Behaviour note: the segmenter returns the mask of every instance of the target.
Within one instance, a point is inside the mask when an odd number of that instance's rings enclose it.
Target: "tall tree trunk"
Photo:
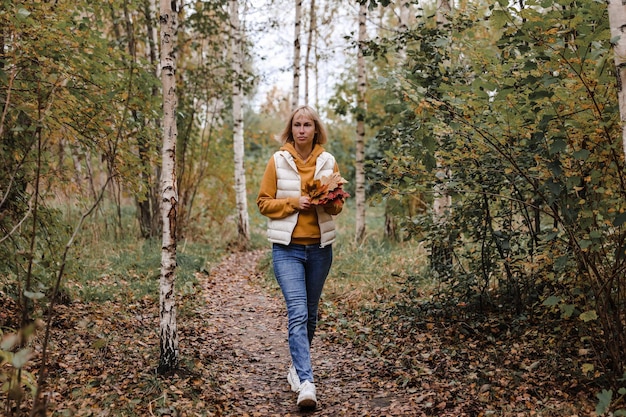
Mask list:
[[[626,60],[626,31],[623,29],[626,28],[626,5],[623,1],[617,0],[608,0],[608,10],[611,38],[618,40],[613,44],[614,54],[614,61],[616,69],[616,73],[620,116],[622,123],[622,139],[623,151],[626,156]]]
[[[315,26],[316,26],[316,19],[315,0],[311,0],[310,7],[310,16],[308,32],[308,38],[306,50],[304,67],[305,75],[305,96],[304,103],[308,105],[309,103],[310,76],[310,57],[311,51],[313,47]]]
[[[314,71],[313,69],[315,82],[314,93],[314,98],[315,108],[319,109],[319,84],[320,86],[319,77],[319,67],[320,55],[318,51],[319,33],[316,29],[314,35],[314,40],[313,42],[315,46]]]
[[[145,191],[143,195],[135,198],[140,229],[141,236],[144,238],[151,238],[157,236],[159,229],[159,194],[157,180],[160,174],[158,169],[155,170],[152,155],[153,152],[151,144],[153,143],[151,135],[141,133],[137,136],[139,159],[143,167],[140,174],[141,182],[145,187]],[[147,36],[146,41],[147,46],[146,55],[155,70],[155,76],[160,76],[160,69],[157,60],[157,29],[153,22],[153,17],[157,11],[153,0],[143,0],[143,12],[146,25],[146,32]],[[156,121],[145,116],[138,121],[144,126],[156,126]],[[156,86],[152,90],[153,96],[158,95],[158,90]],[[153,129],[143,129],[142,127],[141,132],[151,132]]]
[[[302,0],[295,0],[295,14],[294,37],[294,51],[293,74],[292,103],[292,109],[295,109],[299,104],[299,94],[300,72],[300,64],[301,44],[300,40],[301,32],[301,23],[300,23],[302,12]]]
[[[399,31],[404,32],[408,31],[409,27],[409,22],[411,14],[411,0],[400,0],[399,27]],[[406,60],[406,45],[402,49],[403,60]]]
[[[435,154],[437,171],[436,176],[439,182],[433,187],[434,196],[433,207],[433,222],[444,232],[452,204],[452,201],[447,188],[447,181],[450,177],[450,173],[438,150]],[[439,234],[440,239],[433,242],[431,252],[431,267],[441,274],[449,273],[452,262],[452,249],[450,241],[445,234]],[[448,15],[451,10],[450,4],[448,0],[437,0],[436,21],[439,28],[443,29],[448,22]],[[445,62],[444,65],[450,65],[450,62]]]
[[[436,18],[438,25],[443,25],[448,23],[447,15],[451,12],[452,8],[449,0],[437,0]]]
[[[242,37],[238,13],[238,0],[230,0],[231,28],[232,33],[231,36],[233,79],[233,130],[235,189],[236,198],[238,233],[239,242],[242,246],[247,247],[250,239],[249,230],[249,223],[247,207],[246,179],[244,165],[244,132],[242,102],[242,90],[241,86],[242,80],[242,44],[241,39]]]
[[[365,145],[365,124],[366,104],[365,100],[366,86],[366,71],[364,54],[364,50],[366,38],[367,1],[360,2],[358,22],[359,28],[358,35],[357,76],[357,102],[356,151],[355,172],[356,186],[355,194],[356,212],[356,232],[355,239],[358,244],[364,240],[366,231],[365,214],[365,172],[364,167]]]
[[[394,207],[402,208],[404,204],[404,201],[399,204],[387,197],[385,204],[385,237],[392,240],[399,240],[398,231],[398,224],[399,210],[393,210]],[[411,2],[408,0],[400,0],[399,4],[400,10],[399,9],[398,31],[404,33],[408,31],[409,27],[409,22],[411,10]],[[407,57],[406,45],[403,45],[401,49],[398,52],[398,68],[405,64]]]
[[[177,368],[179,351],[176,317],[176,307],[174,286],[176,274],[176,226],[178,195],[176,185],[176,153],[177,131],[176,116],[177,104],[176,79],[176,46],[179,8],[177,0],[160,0],[161,49],[160,64],[163,89],[163,132],[162,155],[161,189],[162,241],[160,287],[160,361],[157,372],[161,374],[166,373]]]

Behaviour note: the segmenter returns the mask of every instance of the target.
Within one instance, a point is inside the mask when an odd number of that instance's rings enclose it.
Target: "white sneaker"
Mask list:
[[[299,377],[295,368],[293,364],[291,364],[287,375],[287,379],[293,392],[298,392],[300,388],[300,382]]]
[[[298,407],[303,408],[314,408],[317,406],[316,391],[315,385],[311,382],[307,380],[303,382],[300,386],[299,394],[297,402]]]

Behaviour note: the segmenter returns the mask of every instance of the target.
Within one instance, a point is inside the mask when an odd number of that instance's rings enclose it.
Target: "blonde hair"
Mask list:
[[[313,142],[313,147],[316,144],[324,145],[327,141],[327,135],[326,130],[318,114],[312,107],[305,105],[301,105],[293,111],[289,119],[280,136],[280,140],[283,144],[288,143],[294,143],[294,139],[292,131],[292,127],[293,121],[297,114],[301,114],[313,120],[315,127],[315,134]]]

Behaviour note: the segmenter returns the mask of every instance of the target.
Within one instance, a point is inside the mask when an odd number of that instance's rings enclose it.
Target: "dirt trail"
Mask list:
[[[319,405],[315,412],[300,412],[296,405],[296,394],[290,391],[286,378],[286,372],[290,361],[287,342],[287,318],[281,295],[271,293],[262,287],[256,268],[259,260],[265,255],[263,251],[233,253],[214,268],[203,283],[203,290],[208,302],[207,315],[209,338],[214,356],[212,365],[219,368],[216,372],[220,385],[226,396],[233,416],[289,416],[304,415],[327,416],[376,416],[407,415],[406,410],[411,406],[405,401],[399,401],[385,389],[393,389],[394,384],[373,380],[368,374],[368,359],[356,356],[345,347],[323,341],[324,337],[318,337],[314,343],[312,353]],[[317,334],[323,336],[325,329],[321,325]]]

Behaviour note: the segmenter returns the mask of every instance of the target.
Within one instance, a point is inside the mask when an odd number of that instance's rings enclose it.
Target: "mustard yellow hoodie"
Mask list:
[[[275,162],[273,156],[269,161],[262,179],[257,200],[260,213],[272,219],[279,219],[284,218],[298,211],[299,197],[276,199],[277,181]],[[292,234],[292,243],[305,245],[320,243],[320,231],[315,207],[299,212],[297,223]],[[316,143],[309,158],[304,162],[291,143],[287,143],[279,150],[286,150],[293,156],[301,179],[301,191],[305,185],[313,183],[317,157],[324,151],[323,147]],[[342,210],[342,204],[332,204],[324,207],[325,211],[331,215],[339,214]],[[336,163],[333,171],[338,172],[338,167]]]

